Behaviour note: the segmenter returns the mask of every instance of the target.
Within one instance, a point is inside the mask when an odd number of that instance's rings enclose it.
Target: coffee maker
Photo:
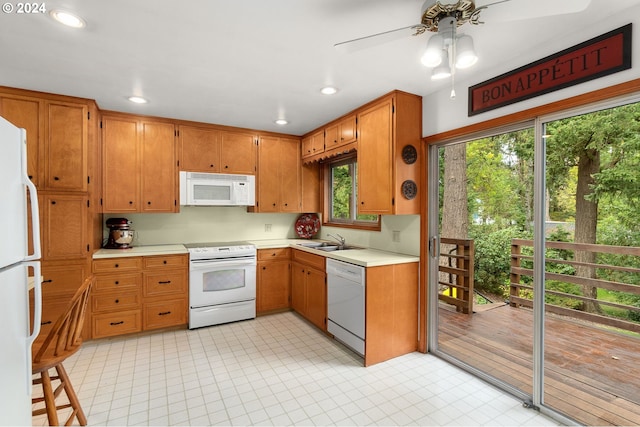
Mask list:
[[[104,248],[113,249],[127,249],[132,247],[132,243],[134,236],[134,230],[130,229],[132,222],[125,218],[111,218],[106,221],[106,225],[109,229],[109,236]]]

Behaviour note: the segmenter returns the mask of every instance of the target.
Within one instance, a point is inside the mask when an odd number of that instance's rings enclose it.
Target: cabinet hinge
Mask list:
[[[90,205],[90,200],[87,200],[87,206],[89,209]]]
[[[87,112],[87,119],[90,120],[90,112]]]
[[[395,105],[392,105],[392,113],[395,113]]]
[[[87,248],[87,252],[90,252],[90,246],[88,243],[86,247]]]
[[[178,159],[177,161],[177,165],[179,168],[180,164],[180,162]]]
[[[179,137],[179,130],[175,129],[177,130],[174,130],[174,135],[177,137]]]
[[[87,184],[90,184],[90,176],[87,176]]]
[[[395,205],[395,198],[392,198],[392,206]]]
[[[103,204],[103,200],[104,199],[100,198],[100,206],[104,205]]]
[[[100,125],[99,125],[102,130],[103,127],[103,123],[104,122],[100,121]]]

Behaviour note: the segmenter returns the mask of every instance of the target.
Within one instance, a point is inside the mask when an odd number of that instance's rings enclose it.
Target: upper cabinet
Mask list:
[[[339,121],[329,126],[325,130],[325,149],[328,150],[357,141],[356,124],[356,115],[352,114],[343,118]]]
[[[301,198],[300,185],[301,181],[300,150],[300,139],[266,136],[262,136],[259,141],[258,150],[258,170],[256,204],[254,211],[259,212],[301,212]]]
[[[91,127],[94,123],[97,109],[91,101],[79,101],[50,99],[45,97],[35,97],[0,92],[0,114],[15,125],[27,130],[28,174],[39,190],[52,191],[60,191],[87,192],[91,179],[90,174],[91,148],[89,143]]]
[[[324,129],[316,132],[302,139],[302,158],[307,158],[319,154],[323,153],[325,150],[325,133]]]
[[[420,210],[420,193],[417,188],[420,183],[421,158],[420,149],[422,111],[421,96],[396,91],[371,103],[358,112],[358,135],[357,150],[358,172],[358,213],[367,214],[418,214]]]
[[[103,213],[114,213],[139,212],[145,213],[168,212],[178,212],[177,200],[178,174],[175,135],[175,125],[169,121],[154,120],[130,115],[109,113],[102,116],[103,154]]]
[[[202,126],[180,125],[178,130],[180,145],[180,170],[195,172],[204,172],[255,175],[256,171],[256,146],[257,136],[249,132],[237,132],[215,129],[217,128]]]

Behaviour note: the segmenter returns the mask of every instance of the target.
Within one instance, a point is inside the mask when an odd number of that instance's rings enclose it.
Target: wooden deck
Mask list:
[[[615,332],[598,329],[588,324],[580,323],[549,314],[545,324],[545,404],[585,425],[640,425],[640,339]],[[469,315],[456,312],[441,305],[439,312],[439,349],[527,393],[532,394],[532,371],[533,315],[529,309],[512,307],[504,305]]]

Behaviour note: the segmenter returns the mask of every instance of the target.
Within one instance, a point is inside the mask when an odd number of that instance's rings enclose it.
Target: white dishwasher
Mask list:
[[[327,258],[326,263],[327,289],[328,330],[337,339],[364,357],[365,343],[365,268],[360,266]]]

